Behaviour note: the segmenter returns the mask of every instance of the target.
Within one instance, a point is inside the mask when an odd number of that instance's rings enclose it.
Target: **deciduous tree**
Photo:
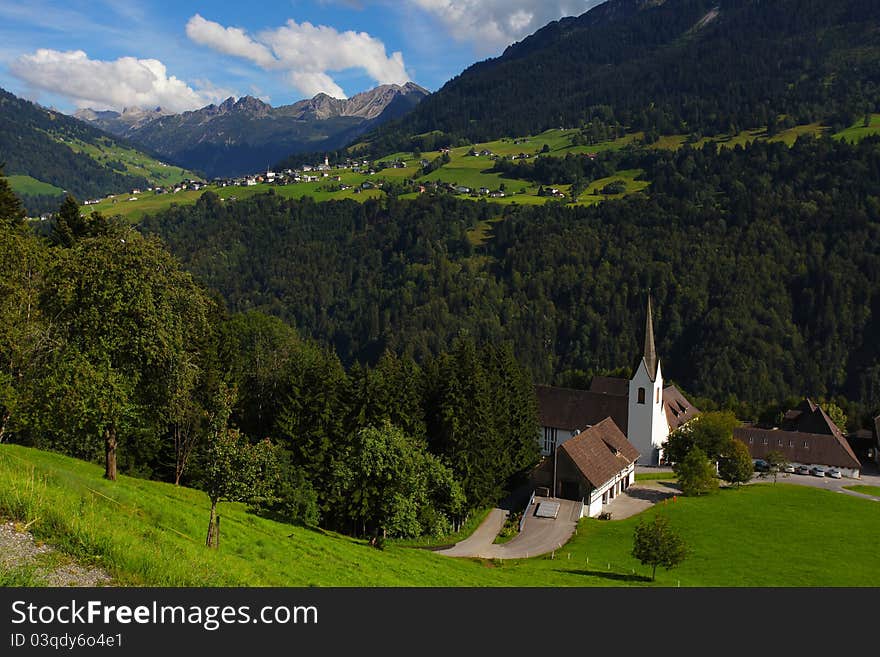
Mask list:
[[[675,469],[679,482],[685,495],[692,496],[697,496],[713,492],[718,486],[715,467],[700,448],[695,446],[688,452],[683,461],[676,464]]]
[[[655,580],[657,566],[661,566],[668,571],[678,565],[686,558],[688,551],[686,544],[680,536],[673,531],[666,516],[658,513],[649,522],[642,518],[635,529],[632,556],[639,560],[643,565],[649,565],[652,569],[651,580]]]
[[[747,446],[741,441],[731,438],[722,449],[718,463],[719,476],[724,480],[735,486],[746,483],[751,480],[754,470],[753,460]]]

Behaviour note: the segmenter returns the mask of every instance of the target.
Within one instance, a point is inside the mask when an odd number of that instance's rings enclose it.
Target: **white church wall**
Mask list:
[[[659,461],[658,449],[668,437],[668,425],[663,408],[663,379],[659,362],[654,382],[650,378],[644,358],[629,383],[628,416],[628,424],[627,437],[640,453],[639,464],[646,465],[656,465]],[[639,403],[639,388],[645,389],[644,403]]]

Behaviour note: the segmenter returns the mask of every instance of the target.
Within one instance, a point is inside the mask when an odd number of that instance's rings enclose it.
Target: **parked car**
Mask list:
[[[837,479],[841,479],[842,478],[842,474],[839,470],[835,469],[832,469],[826,472],[827,476],[833,478]]]
[[[826,472],[824,468],[816,466],[811,471],[811,475],[818,477],[824,477],[826,476]]]
[[[795,471],[797,474],[806,475],[810,474],[811,472],[809,467],[802,465],[796,468]]]
[[[796,472],[796,469],[794,465],[790,464],[784,464],[781,469],[781,471],[787,473],[791,474]]]
[[[765,461],[761,459],[757,459],[754,464],[755,471],[760,472],[765,472],[769,471],[769,464]]]

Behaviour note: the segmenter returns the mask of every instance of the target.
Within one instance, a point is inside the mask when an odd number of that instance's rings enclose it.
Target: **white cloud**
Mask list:
[[[550,22],[565,16],[579,15],[605,0],[406,0],[434,16],[446,29],[451,36],[459,41],[470,42],[479,53],[487,54],[499,50],[529,35]]]
[[[171,111],[179,112],[198,108],[232,94],[226,90],[207,85],[203,89],[195,90],[174,76],[169,76],[165,65],[158,60],[123,57],[112,61],[92,60],[81,50],[63,52],[49,49],[39,49],[35,53],[21,56],[10,65],[11,73],[35,88],[66,96],[78,107],[121,110],[125,107],[162,107]]]
[[[207,46],[219,52],[248,59],[265,68],[271,67],[276,61],[270,50],[265,46],[251,39],[242,29],[234,27],[225,28],[216,22],[208,21],[197,13],[187,22],[186,29],[187,36],[196,43]]]
[[[265,30],[252,37],[240,28],[226,27],[195,14],[187,23],[186,32],[191,40],[223,53],[247,59],[265,70],[284,71],[289,82],[304,94],[311,95],[321,92],[339,98],[345,98],[344,92],[328,73],[350,69],[361,69],[379,84],[403,84],[409,80],[402,54],[396,51],[389,56],[382,41],[367,33],[350,31],[340,32],[329,26],[314,25],[308,22],[298,23],[292,20],[277,28]]]

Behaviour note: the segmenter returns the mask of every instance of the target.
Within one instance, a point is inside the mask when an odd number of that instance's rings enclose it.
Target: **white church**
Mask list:
[[[556,449],[609,417],[639,454],[635,462],[642,465],[659,465],[663,460],[662,448],[670,433],[695,417],[699,412],[674,385],[664,385],[661,365],[655,347],[651,302],[649,297],[647,305],[644,352],[631,379],[594,376],[589,390],[577,390],[545,386],[536,386],[541,432],[540,439],[543,455],[552,455]],[[593,487],[599,486],[599,482],[591,482]]]

